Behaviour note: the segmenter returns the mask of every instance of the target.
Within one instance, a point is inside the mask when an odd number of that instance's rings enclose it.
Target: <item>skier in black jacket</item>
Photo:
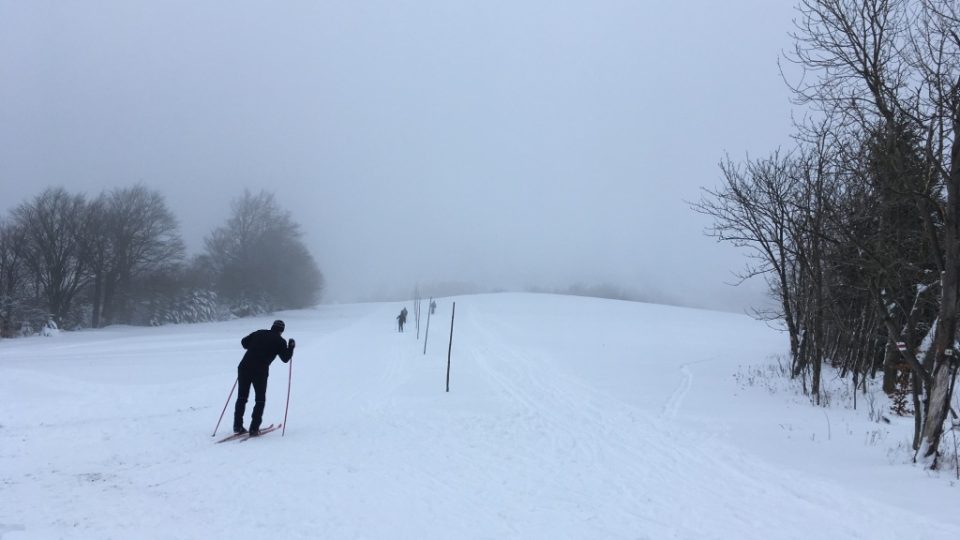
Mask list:
[[[234,426],[234,433],[244,433],[243,421],[245,406],[249,396],[251,384],[255,391],[255,400],[249,432],[251,436],[258,436],[265,404],[267,381],[271,362],[278,356],[285,363],[291,360],[295,345],[295,340],[291,338],[288,343],[281,335],[285,328],[285,323],[281,320],[275,320],[270,330],[258,330],[241,339],[241,343],[246,352],[238,367],[238,396],[235,407]]]

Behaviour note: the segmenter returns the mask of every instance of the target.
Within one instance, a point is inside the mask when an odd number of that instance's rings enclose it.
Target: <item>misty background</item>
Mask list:
[[[163,193],[178,219],[190,254],[201,251],[204,237],[227,218],[231,201],[246,189],[271,191],[299,224],[326,279],[326,303],[411,297],[416,284],[428,292],[458,284],[483,290],[559,289],[611,285],[664,301],[738,311],[763,300],[764,283],[729,286],[745,261],[740,251],[702,235],[711,220],[689,209],[701,186],[717,185],[724,152],[739,156],[789,143],[791,103],[777,64],[781,50],[790,47],[791,4],[765,1],[657,3],[645,2],[239,2],[0,2],[0,213],[53,185],[94,196],[103,189],[141,183]]]

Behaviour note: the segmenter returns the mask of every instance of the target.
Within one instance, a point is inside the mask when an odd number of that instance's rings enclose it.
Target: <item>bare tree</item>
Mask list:
[[[118,189],[102,194],[89,205],[85,243],[87,259],[93,275],[92,312],[92,325],[97,327],[117,321],[119,310],[124,320],[130,317],[124,304],[136,295],[131,286],[137,278],[178,264],[183,259],[184,247],[179,235],[177,221],[167,207],[162,195],[141,185]]]
[[[70,324],[75,325],[80,323],[77,317],[71,317],[71,310],[75,298],[89,280],[89,271],[83,259],[83,237],[86,203],[83,196],[68,194],[63,188],[52,188],[46,190],[31,201],[22,204],[12,212],[17,226],[22,227],[26,238],[26,246],[24,260],[35,286],[36,297],[43,300],[51,316],[58,325]]]
[[[797,103],[812,105],[835,123],[835,127],[848,126],[857,127],[872,123],[878,116],[887,121],[894,121],[913,74],[904,52],[909,40],[909,0],[801,0],[798,5],[799,17],[796,21],[797,30],[792,34],[796,45],[788,60],[798,64],[808,71],[807,77],[792,86]]]
[[[747,249],[751,262],[738,276],[741,281],[756,276],[766,276],[781,309],[771,314],[761,314],[783,319],[789,336],[794,369],[798,371],[800,336],[796,302],[790,282],[795,273],[787,225],[791,205],[789,200],[795,190],[794,179],[788,172],[791,156],[774,152],[769,158],[748,160],[742,165],[734,163],[729,157],[720,165],[725,183],[716,190],[704,189],[700,201],[691,205],[696,212],[713,217],[715,223],[706,234]]]
[[[289,213],[278,206],[272,194],[263,191],[256,195],[246,192],[232,203],[232,213],[225,226],[216,229],[206,240],[206,255],[204,259],[210,267],[220,294],[233,302],[235,314],[244,315],[275,309],[301,308],[315,304],[323,287],[323,277],[313,258],[302,242],[302,232]]]
[[[922,0],[919,13],[919,24],[913,39],[916,64],[922,74],[926,89],[925,110],[916,115],[929,121],[932,143],[929,147],[929,153],[946,192],[946,200],[943,211],[943,268],[940,285],[941,295],[940,309],[932,347],[933,364],[927,400],[927,413],[923,433],[923,444],[920,453],[936,467],[943,427],[947,417],[960,359],[956,342],[960,312],[960,233],[960,34],[960,8],[955,2],[946,0]]]
[[[24,260],[26,253],[26,235],[23,227],[14,222],[0,222],[0,337],[9,337],[13,335],[21,322],[21,304],[24,300],[24,292],[26,288],[26,266]]]

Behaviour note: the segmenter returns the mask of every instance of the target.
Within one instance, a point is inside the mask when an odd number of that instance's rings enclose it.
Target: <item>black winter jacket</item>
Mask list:
[[[279,332],[271,330],[258,330],[243,338],[241,343],[246,352],[238,367],[242,369],[247,369],[259,372],[268,372],[271,363],[278,355],[285,364],[292,358],[294,349],[288,346],[287,342]]]

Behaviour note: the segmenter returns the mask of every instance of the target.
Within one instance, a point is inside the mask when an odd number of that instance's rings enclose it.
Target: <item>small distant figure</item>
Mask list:
[[[430,311],[430,315],[435,314],[436,307],[437,305],[435,301],[433,300],[432,299],[429,305]]]
[[[407,310],[404,306],[400,313],[397,317],[398,323],[398,331],[403,333],[403,327],[406,321],[407,314]]]

